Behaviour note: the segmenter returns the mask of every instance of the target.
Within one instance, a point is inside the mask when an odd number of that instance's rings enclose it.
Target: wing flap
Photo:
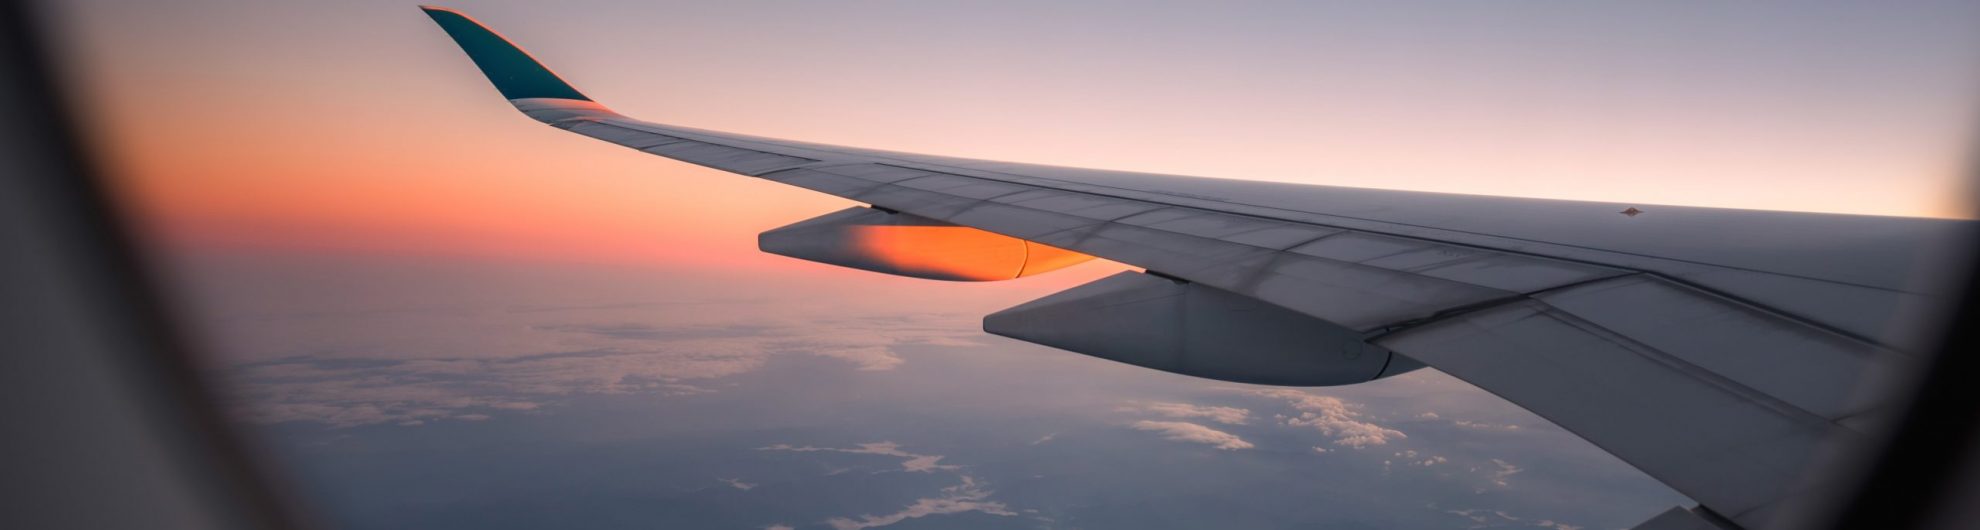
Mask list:
[[[1678,359],[1831,421],[1863,412],[1867,404],[1853,400],[1850,392],[1836,391],[1853,387],[1859,381],[1890,369],[1893,354],[1838,335],[1788,321],[1740,303],[1652,277],[1634,276],[1540,294],[1536,298],[1552,307]]]
[[[1770,509],[1790,495],[1825,445],[1859,435],[1841,422],[1871,406],[1850,390],[1890,368],[1892,353],[1653,276],[1634,275],[1578,284],[1394,332],[1375,342],[1491,391],[1570,429],[1729,518],[1749,527],[1764,523]]]
[[[1379,340],[1380,344],[1484,388],[1561,425],[1574,425],[1576,433],[1716,511],[1751,527],[1762,523],[1751,514],[1786,497],[1822,444],[1841,429],[1824,419],[1780,404],[1767,396],[1539,302],[1527,301],[1451,318]]]

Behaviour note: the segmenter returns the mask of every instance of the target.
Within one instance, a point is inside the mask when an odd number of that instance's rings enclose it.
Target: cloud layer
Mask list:
[[[858,444],[855,448],[837,448],[806,446],[794,446],[787,444],[777,444],[760,448],[758,450],[773,451],[804,452],[833,452],[853,454],[863,454],[898,457],[903,459],[902,465],[905,470],[911,472],[929,472],[939,470],[960,470],[960,466],[939,464],[942,455],[927,455],[911,453],[901,450],[899,444],[889,441]]]
[[[1197,424],[1177,421],[1158,421],[1142,420],[1130,425],[1134,429],[1161,433],[1164,439],[1175,441],[1206,444],[1221,450],[1237,450],[1255,448],[1254,444],[1246,441],[1235,435]]]
[[[952,323],[958,316],[904,316],[805,320],[762,320],[736,325],[551,324],[523,325],[509,331],[517,342],[566,346],[567,350],[490,356],[401,354],[388,359],[336,352],[238,364],[221,372],[238,418],[255,423],[313,422],[335,427],[387,424],[415,426],[438,420],[482,421],[507,413],[536,410],[573,395],[642,393],[685,395],[714,392],[706,382],[757,370],[779,355],[811,355],[843,361],[860,371],[890,371],[905,362],[892,349],[901,344],[975,345],[975,329]],[[553,311],[514,314],[522,322],[557,316]]]
[[[1147,403],[1131,402],[1118,409],[1124,412],[1134,412],[1152,414],[1173,418],[1190,419],[1204,419],[1228,425],[1245,425],[1248,421],[1251,412],[1247,409],[1223,406],[1209,406],[1169,402],[1155,402]]]
[[[1365,419],[1356,406],[1334,397],[1317,395],[1298,390],[1275,388],[1246,390],[1253,395],[1282,399],[1300,413],[1296,416],[1282,419],[1286,425],[1314,428],[1333,439],[1334,445],[1360,449],[1365,447],[1383,445],[1408,437],[1400,431],[1379,425]]]
[[[888,526],[907,520],[931,516],[975,512],[1001,516],[1018,516],[1003,503],[991,499],[993,492],[984,488],[975,477],[963,472],[963,466],[938,464],[944,456],[912,453],[902,449],[900,444],[888,441],[857,444],[849,448],[841,448],[779,444],[758,448],[763,451],[818,452],[887,456],[902,459],[901,466],[907,472],[946,472],[955,474],[960,482],[956,485],[942,488],[936,496],[921,498],[895,512],[880,515],[866,514],[856,517],[835,517],[825,520],[826,524],[837,530],[856,530]]]
[[[914,503],[896,512],[883,515],[864,515],[858,518],[838,517],[829,519],[825,522],[836,530],[858,530],[892,525],[905,520],[938,515],[978,512],[1001,516],[1018,516],[1003,503],[988,500],[992,492],[982,489],[972,476],[960,475],[961,484],[944,488],[938,497],[919,499]]]

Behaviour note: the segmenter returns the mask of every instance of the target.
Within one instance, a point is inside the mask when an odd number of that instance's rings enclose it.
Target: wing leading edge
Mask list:
[[[1620,205],[1240,182],[978,161],[801,143],[650,123],[627,118],[591,101],[512,44],[457,11],[425,7],[519,111],[554,127],[676,160],[819,191],[880,207],[1119,261],[1291,310],[1362,333],[1366,339],[1506,398],[1578,434],[1699,502],[1699,507],[1662,514],[1642,527],[1683,524],[1761,527],[1807,487],[1801,475],[1829,444],[1859,438],[1886,407],[1857,386],[1908,359],[1898,316],[1930,311],[1933,289],[1907,270],[1915,255],[1972,227],[1965,222],[1657,206],[1655,216],[1676,219],[1663,226],[1614,220]],[[1551,232],[1547,225],[1595,224],[1594,232]],[[1724,227],[1719,249],[1697,226]],[[1826,233],[1782,237],[1812,224]],[[1768,244],[1779,248],[1778,266],[1766,260]],[[1293,205],[1285,197],[1312,197]]]

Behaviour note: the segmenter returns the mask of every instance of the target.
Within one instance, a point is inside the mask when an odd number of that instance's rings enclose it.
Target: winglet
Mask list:
[[[461,12],[442,7],[421,6],[422,10],[432,18],[462,49],[496,87],[505,98],[512,100],[531,98],[551,98],[586,101],[592,101],[513,43]]]

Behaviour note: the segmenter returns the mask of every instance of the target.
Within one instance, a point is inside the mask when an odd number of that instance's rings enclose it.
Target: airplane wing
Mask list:
[[[1093,256],[1144,267],[986,317],[986,331],[1159,369],[1234,381],[1298,385],[1361,382],[1427,364],[1513,402],[1587,439],[1698,502],[1696,508],[1674,508],[1638,528],[1759,528],[1812,487],[1802,475],[1830,444],[1866,436],[1890,405],[1860,386],[1928,348],[1909,339],[1937,306],[1931,270],[1972,223],[1961,221],[1543,200],[1207,179],[961,159],[802,143],[638,121],[593,102],[516,46],[458,11],[424,7],[520,112],[554,127],[675,160],[819,191],[870,205],[764,233],[764,249],[805,258],[921,277],[974,280],[1023,276],[1045,252]],[[888,227],[980,236],[1031,260],[985,273],[955,271],[937,254],[906,263],[845,234]],[[947,246],[908,244],[897,253]]]

